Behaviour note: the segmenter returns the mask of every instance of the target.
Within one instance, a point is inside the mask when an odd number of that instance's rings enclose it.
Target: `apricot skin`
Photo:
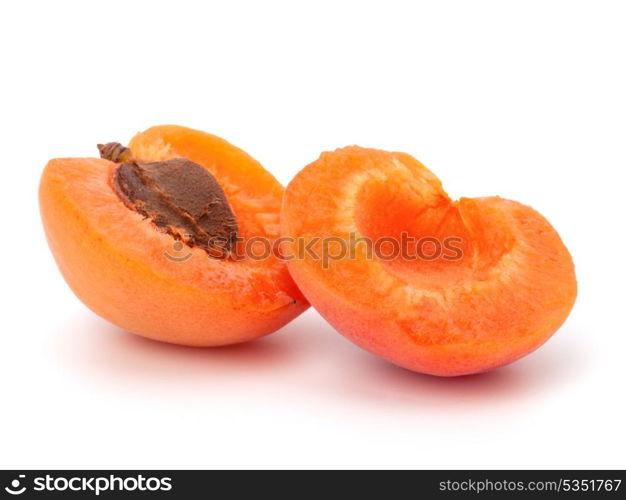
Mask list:
[[[409,155],[353,146],[326,153],[299,173],[286,188],[281,217],[282,235],[291,238],[346,238],[349,232],[356,232],[359,238],[369,231],[380,237],[395,234],[401,229],[438,237],[461,234],[467,242],[463,259],[453,263],[421,262],[402,264],[363,259],[358,252],[355,259],[345,258],[333,261],[324,269],[321,262],[309,258],[289,260],[290,273],[308,300],[335,329],[358,346],[399,366],[421,373],[442,376],[457,376],[482,372],[511,363],[541,346],[565,321],[575,301],[577,286],[572,258],[554,228],[535,210],[520,203],[495,197],[450,200],[433,174]]]
[[[261,262],[238,262],[210,259],[202,249],[185,247],[182,252],[191,256],[183,262],[169,260],[164,254],[172,249],[175,242],[170,236],[157,230],[151,222],[125,206],[111,188],[112,173],[117,165],[107,160],[91,158],[68,158],[51,160],[43,172],[39,193],[41,214],[48,242],[63,276],[76,295],[94,312],[122,329],[156,340],[191,346],[219,346],[252,340],[275,331],[304,311],[309,306],[289,276],[285,265],[274,257]],[[182,127],[167,126],[150,128],[147,139],[142,133],[135,140],[147,160],[159,160],[183,156],[212,170],[216,178],[231,171],[227,192],[235,209],[239,210],[246,234],[262,234],[270,238],[278,235],[278,209],[283,187],[246,153],[217,137]],[[258,177],[258,185],[236,186],[241,171],[245,171],[248,184]],[[243,213],[255,199],[263,216],[260,220],[254,213]],[[222,162],[218,166],[206,163],[206,158],[213,156]],[[145,152],[153,146],[156,153],[151,157]],[[235,201],[237,188],[243,202]]]

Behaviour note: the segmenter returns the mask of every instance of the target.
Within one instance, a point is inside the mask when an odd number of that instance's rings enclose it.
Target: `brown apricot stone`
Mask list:
[[[155,225],[165,230],[168,234],[192,247],[198,246],[214,257],[221,258],[228,256],[236,243],[238,229],[236,219],[222,189],[215,178],[205,168],[187,159],[178,158],[165,161],[146,163],[133,161],[122,163],[116,170],[113,177],[113,185],[117,194],[127,206],[144,216],[150,218]]]

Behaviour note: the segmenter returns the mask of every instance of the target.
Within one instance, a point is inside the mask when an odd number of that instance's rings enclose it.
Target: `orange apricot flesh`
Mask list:
[[[290,273],[310,303],[343,335],[366,350],[395,364],[422,373],[444,376],[472,374],[505,365],[531,352],[545,342],[567,318],[575,300],[577,289],[573,260],[557,233],[542,215],[521,203],[496,197],[449,199],[437,177],[410,155],[352,146],[326,153],[299,173],[286,188],[281,215],[282,237],[289,237],[285,253],[296,257],[288,261]],[[450,258],[430,259],[434,253],[371,252],[371,245],[380,240],[400,241],[403,234],[414,238],[410,241],[455,242]],[[334,258],[320,259],[326,241],[344,241],[352,253],[343,254],[326,245]],[[297,251],[296,240],[318,251],[313,255]]]
[[[202,248],[187,246],[156,226],[153,221],[127,207],[113,187],[113,177],[119,165],[105,159],[87,158],[52,159],[43,171],[39,193],[41,214],[49,246],[66,281],[78,297],[97,314],[123,329],[156,340],[191,346],[216,346],[248,341],[273,332],[292,320],[307,308],[308,304],[289,275],[285,264],[273,254],[263,258],[218,259],[210,257]],[[219,183],[237,220],[241,246],[252,237],[261,237],[270,242],[279,236],[279,216],[283,187],[255,160],[239,148],[214,135],[178,126],[156,126],[136,135],[129,144],[133,158],[146,162],[166,161],[176,158],[186,158],[208,170]]]

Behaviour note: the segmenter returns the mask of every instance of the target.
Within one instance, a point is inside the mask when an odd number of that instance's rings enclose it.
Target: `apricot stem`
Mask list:
[[[117,163],[121,163],[129,161],[133,159],[131,150],[118,142],[111,142],[104,144],[99,144],[97,145],[101,158]]]

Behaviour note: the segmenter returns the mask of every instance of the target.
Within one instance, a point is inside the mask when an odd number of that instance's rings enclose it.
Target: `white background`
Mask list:
[[[626,158],[626,13],[623,1],[418,2],[110,2],[4,2],[0,8],[1,265],[2,269],[0,467],[165,468],[261,467],[582,468],[626,467],[624,382],[626,373],[624,191]],[[284,183],[322,151],[353,144],[410,152],[438,174],[452,197],[499,194],[534,206],[553,222],[574,256],[580,288],[577,304],[563,328],[539,351],[509,367],[478,376],[446,380],[414,374],[385,363],[345,341],[312,310],[270,337],[250,344],[220,349],[192,349],[160,344],[119,331],[91,313],[72,295],[56,268],[44,238],[37,206],[37,181],[48,158],[63,156],[96,156],[96,142],[128,139],[137,131],[161,123],[176,123],[216,133],[251,153]]]

